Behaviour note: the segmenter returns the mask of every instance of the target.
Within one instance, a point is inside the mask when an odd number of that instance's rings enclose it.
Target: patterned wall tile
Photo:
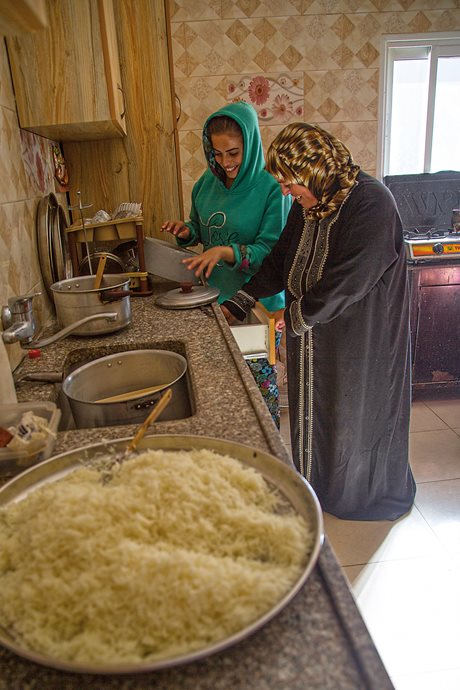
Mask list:
[[[10,72],[7,55],[5,41],[4,37],[0,37],[0,105],[7,107],[13,110],[16,108],[14,95],[11,80]]]
[[[460,27],[460,9],[446,10],[408,12],[380,12],[342,15],[334,14],[242,19],[192,22],[189,26],[188,38],[184,45],[185,24],[173,25],[173,48],[176,78],[268,72],[301,71],[316,69],[379,68],[381,34],[392,34],[451,30]]]
[[[310,122],[317,122],[321,120],[329,122],[338,121],[376,120],[378,105],[379,73],[377,69],[355,69],[349,70],[312,71],[305,73],[305,119]]]
[[[319,121],[315,123],[340,139],[350,150],[355,161],[361,166],[364,171],[369,172],[375,169],[376,165],[375,160],[376,156],[378,127],[377,121],[337,122],[321,122]]]
[[[201,0],[170,0],[170,12],[172,21],[185,21],[190,22],[196,20],[218,18],[244,18],[305,15],[318,15],[357,12],[404,12],[409,10],[446,9],[453,9],[458,8],[458,0],[281,0],[226,0],[205,2]]]
[[[26,174],[22,156],[21,142],[17,120],[16,112],[4,107],[0,107],[0,203],[10,202],[29,197],[29,182]]]
[[[7,304],[8,298],[14,295],[29,294],[33,292],[41,292],[42,296],[36,299],[35,308],[38,328],[46,322],[53,310],[53,306],[48,299],[42,283],[36,244],[36,207],[39,199],[42,195],[55,190],[54,171],[50,141],[19,128],[6,53],[3,40],[0,49],[0,253],[1,259],[0,272],[0,304]],[[7,350],[12,368],[18,365],[24,354],[19,345],[9,345]],[[58,195],[64,200],[64,195]]]
[[[1,304],[7,304],[8,298],[13,295],[30,294],[34,292],[40,292],[41,296],[34,299],[34,307],[38,332],[54,311],[54,307],[48,299],[41,277],[36,242],[35,223],[37,199],[30,199],[14,203],[0,204],[0,249],[2,257],[2,273],[0,281],[0,298]],[[7,350],[12,368],[17,367],[23,355],[19,346],[8,346]]]
[[[4,246],[8,260],[8,283],[12,294],[26,294],[33,286],[40,282],[41,278],[35,234],[35,222],[37,201],[33,199],[9,204],[0,204],[0,224],[2,249]]]
[[[170,0],[169,10],[171,19],[171,22],[184,21],[190,22],[196,20],[220,18],[222,14],[221,0]]]
[[[190,130],[201,129],[208,116],[226,104],[226,89],[227,83],[225,78],[219,77],[207,77],[190,78],[186,79],[181,77],[175,78],[175,90],[181,102],[181,115],[179,121],[179,126],[181,130]]]

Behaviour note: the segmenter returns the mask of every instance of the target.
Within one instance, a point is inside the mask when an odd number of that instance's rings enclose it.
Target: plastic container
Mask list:
[[[57,431],[61,413],[58,409],[55,403],[43,401],[41,402],[28,402],[12,404],[4,404],[0,405],[0,426],[4,428],[17,425],[21,420],[24,413],[31,411],[35,414],[46,419],[48,423],[48,428],[52,433],[48,436],[42,449],[33,451],[29,453],[25,451],[15,451],[7,448],[0,448],[0,476],[5,477],[13,476],[23,471],[33,465],[46,459],[51,455],[55,442],[55,435]]]

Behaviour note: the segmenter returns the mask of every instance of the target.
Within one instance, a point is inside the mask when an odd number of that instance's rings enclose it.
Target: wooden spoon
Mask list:
[[[100,258],[98,264],[97,271],[94,283],[94,289],[99,289],[101,285],[103,275],[107,259],[107,255],[103,254]]]
[[[116,467],[119,469],[130,454],[136,451],[137,446],[144,436],[149,426],[154,422],[169,403],[172,397],[172,391],[169,387],[153,407],[145,420],[139,428],[133,438],[123,451],[118,452],[111,463],[110,468],[103,471],[101,478],[102,484],[107,484],[113,479],[113,468]]]
[[[168,388],[155,405],[145,420],[139,428],[131,442],[129,443],[124,452],[124,457],[136,449],[138,444],[144,436],[149,426],[154,422],[169,403],[172,397],[172,392],[171,388]]]

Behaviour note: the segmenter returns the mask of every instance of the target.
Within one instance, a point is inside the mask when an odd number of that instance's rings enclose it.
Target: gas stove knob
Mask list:
[[[436,243],[433,245],[433,249],[434,253],[438,254],[442,254],[444,251],[444,247],[442,243]]]

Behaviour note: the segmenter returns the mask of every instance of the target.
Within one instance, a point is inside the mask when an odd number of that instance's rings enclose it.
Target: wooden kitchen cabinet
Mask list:
[[[169,0],[113,0],[126,107],[127,137],[97,141],[64,142],[63,149],[70,180],[70,201],[73,206],[78,204],[77,190],[81,191],[81,198],[85,204],[92,204],[88,218],[101,208],[112,212],[121,202],[141,202],[145,236],[162,237],[160,229],[162,223],[168,218],[183,218],[181,203],[180,172],[176,139],[177,125],[173,97],[172,72],[169,48],[170,37],[168,11]],[[79,220],[78,214],[73,220]]]
[[[124,106],[113,4],[113,0],[47,0],[48,27],[35,33],[7,37],[7,42],[20,126],[50,139],[66,141],[80,141],[121,137],[126,134]]]

